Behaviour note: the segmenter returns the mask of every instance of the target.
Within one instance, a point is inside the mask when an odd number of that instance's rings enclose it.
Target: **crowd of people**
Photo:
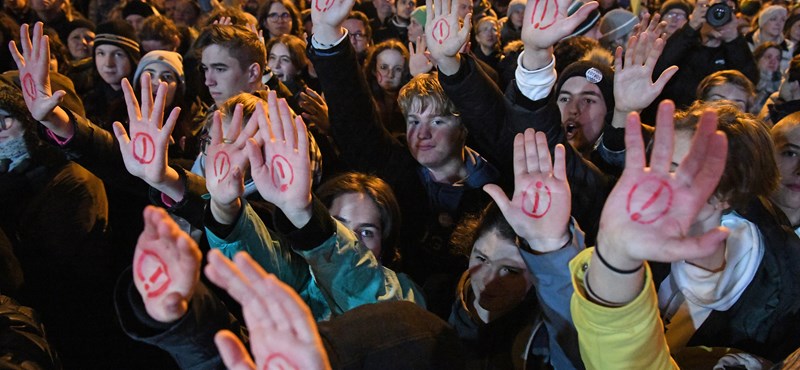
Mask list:
[[[0,34],[9,47],[0,52],[0,347],[0,368],[83,369],[740,369],[800,369],[800,6],[778,0],[673,0],[645,2],[618,0],[360,0],[5,0],[0,11]]]

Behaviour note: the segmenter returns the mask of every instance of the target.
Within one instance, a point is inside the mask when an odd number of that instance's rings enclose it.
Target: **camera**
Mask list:
[[[709,7],[706,13],[706,20],[709,25],[716,28],[723,26],[730,22],[733,18],[733,9],[728,5],[724,2],[714,4]]]

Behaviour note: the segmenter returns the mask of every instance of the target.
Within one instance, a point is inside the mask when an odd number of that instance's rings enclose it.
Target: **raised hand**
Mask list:
[[[417,39],[416,48],[412,42],[408,43],[410,53],[409,64],[409,69],[412,76],[417,76],[417,75],[430,72],[434,66],[430,59],[426,44],[425,37],[419,36]]]
[[[465,15],[463,27],[459,22],[458,11],[458,0],[425,0],[427,5],[425,35],[427,46],[431,57],[441,71],[447,75],[451,75],[458,71],[459,63],[458,54],[460,49],[468,40],[471,27],[471,14]]]
[[[529,0],[526,5],[523,20],[521,36],[526,52],[531,49],[548,49],[565,37],[571,34],[580,23],[584,21],[591,11],[597,7],[598,3],[594,1],[588,2],[572,15],[568,16],[568,8],[572,1],[568,0]]]
[[[259,192],[264,199],[278,206],[295,226],[300,228],[306,224],[311,216],[310,208],[311,202],[311,172],[310,168],[308,132],[302,118],[298,116],[293,119],[291,110],[284,99],[278,99],[274,91],[270,91],[268,97],[268,117],[262,114],[258,116],[259,133],[263,146],[252,139],[248,141],[247,148],[252,177]]]
[[[129,173],[142,179],[150,185],[156,188],[162,188],[164,183],[176,181],[178,177],[178,173],[167,165],[167,149],[170,142],[171,134],[180,113],[179,106],[173,109],[163,127],[162,124],[166,102],[167,88],[165,83],[160,83],[154,100],[151,91],[151,77],[149,73],[144,73],[141,78],[141,108],[135,96],[133,88],[127,79],[123,79],[122,88],[128,111],[130,136],[121,122],[114,122],[113,127],[125,166]],[[176,199],[172,194],[166,194]]]
[[[199,280],[200,263],[202,256],[197,244],[184,232],[178,226],[163,209],[148,205],[144,211],[145,227],[138,240],[135,251],[133,263],[133,277],[134,283],[143,300],[147,313],[155,320],[166,323],[177,320],[185,314],[188,308],[188,303]]]
[[[645,15],[639,26],[639,31],[630,37],[623,59],[623,51],[621,47],[616,48],[615,59],[614,90],[615,106],[615,127],[624,127],[628,112],[640,111],[650,105],[658,96],[666,84],[678,70],[678,66],[672,66],[663,71],[656,81],[652,81],[653,70],[664,48],[665,42],[660,36],[663,32],[664,25],[660,21],[660,16],[656,14],[647,24],[650,15]]]
[[[499,186],[491,184],[485,186],[484,190],[492,197],[515,232],[526,240],[534,251],[544,253],[560,249],[569,239],[568,227],[571,207],[570,188],[567,181],[564,146],[558,145],[555,149],[555,160],[552,164],[546,136],[543,132],[536,132],[532,129],[528,129],[522,134],[517,134],[514,143],[514,163],[515,181],[513,199],[509,200]]]
[[[320,95],[315,91],[310,88],[306,88],[304,92],[301,92],[299,102],[300,106],[305,112],[301,114],[304,120],[310,124],[308,125],[314,125],[322,132],[327,134],[330,129],[330,125],[328,113],[328,107],[324,97]]]
[[[227,132],[223,132],[223,127],[221,113],[218,111],[214,113],[210,134],[211,141],[206,150],[205,175],[207,188],[211,196],[212,213],[221,223],[230,224],[238,213],[238,198],[244,193],[244,175],[248,168],[248,159],[245,149],[247,140],[253,136],[258,128],[257,121],[259,115],[264,116],[263,103],[259,104],[243,130],[243,109],[241,104],[237,104],[227,126]],[[231,207],[231,204],[237,202],[237,206]],[[231,210],[231,212],[221,212],[224,210]]]
[[[342,36],[344,31],[341,25],[348,15],[352,8],[355,0],[312,0],[311,5],[311,15],[312,17],[314,38],[318,41],[324,44],[332,44]]]
[[[723,133],[716,131],[717,118],[713,111],[706,111],[701,118],[693,138],[689,152],[674,172],[671,171],[675,135],[673,122],[674,104],[666,100],[659,107],[654,145],[650,162],[650,167],[646,167],[645,152],[637,115],[630,114],[626,127],[626,165],[622,176],[610,194],[602,213],[597,243],[604,257],[616,267],[624,270],[636,268],[645,260],[671,262],[705,257],[713,253],[728,233],[719,227],[701,236],[688,236],[689,230],[700,210],[708,201],[717,186],[726,162],[727,140]]]
[[[217,250],[211,250],[208,255],[207,277],[213,282],[224,289],[241,304],[249,332],[252,352],[256,359],[255,363],[235,334],[228,331],[220,331],[215,338],[216,345],[227,368],[237,370],[263,369],[326,370],[331,368],[314,320],[309,308],[291,288],[278,280],[275,276],[267,273],[246,253],[240,252],[234,258],[235,264],[228,260]]]
[[[16,64],[18,69],[25,102],[34,119],[46,123],[53,121],[51,115],[66,94],[62,89],[52,94],[50,79],[50,51],[48,37],[43,35],[43,22],[37,22],[34,27],[32,40],[29,36],[29,24],[23,24],[20,28],[20,43],[24,53],[20,54],[14,41],[9,42],[10,53]],[[64,128],[54,127],[46,126],[58,134]]]

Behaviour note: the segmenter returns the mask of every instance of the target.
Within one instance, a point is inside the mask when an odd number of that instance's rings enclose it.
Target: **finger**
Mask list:
[[[472,14],[468,13],[465,17],[464,22],[464,26],[459,30],[457,34],[459,38],[459,42],[465,43],[465,44],[469,43],[469,38],[470,32],[472,28],[471,22]],[[470,50],[469,46],[467,46],[467,50]],[[456,1],[458,0],[453,0]]]
[[[222,140],[223,135],[222,130],[222,113],[218,110],[213,113],[211,127],[209,133],[211,146],[217,145],[221,143],[223,139]]]
[[[252,174],[257,188],[268,186],[268,184],[263,184],[258,180],[261,178],[266,178],[269,173],[262,150],[261,151],[262,146],[257,143],[256,140],[251,138],[246,142],[246,151]]]
[[[675,134],[674,129],[674,105],[670,102],[660,104],[657,111],[655,136],[650,163],[650,167],[654,172],[666,174],[670,171],[672,164],[672,159],[674,147]]]
[[[426,0],[426,10],[427,8],[426,17],[426,24],[432,24],[432,20],[435,18],[434,11],[435,13],[437,6],[438,8],[438,3],[437,5],[438,0]]]
[[[16,45],[15,41],[11,40],[8,45],[10,53],[17,67],[17,69],[21,69],[24,68],[24,64],[22,61],[23,57],[19,52]]]
[[[527,172],[527,168],[525,152],[524,133],[518,133],[515,137],[514,141],[513,156],[513,166],[515,178],[521,176]]]
[[[307,93],[310,98],[319,103],[321,103],[324,99],[314,90],[310,88],[306,88],[305,93]]]
[[[654,84],[654,90],[659,91],[659,92],[663,90],[665,86],[678,71],[679,67],[674,65],[664,70]]]
[[[261,322],[261,324],[271,329],[286,332],[290,330],[290,326],[286,314],[275,301],[276,298],[268,282],[270,277],[246,252],[238,252],[234,258],[234,262],[243,275],[251,282],[251,288],[260,308],[257,312],[253,312]]]
[[[122,87],[123,93],[127,107],[128,115],[130,124],[140,121],[142,116],[138,101],[136,99],[134,91],[126,77],[122,81]]]
[[[427,50],[426,40],[424,36],[420,36],[419,35],[417,44],[418,50],[425,51]]]
[[[638,38],[637,44],[633,50],[634,54],[634,62],[636,66],[641,66],[646,62],[648,55],[648,50],[650,46],[652,38],[649,34],[643,32]]]
[[[722,244],[727,237],[729,233],[727,229],[723,227],[718,227],[698,237],[682,239],[678,241],[665,243],[665,249],[672,255],[668,257],[669,261],[689,260],[707,257],[714,253]]]
[[[140,80],[141,88],[141,114],[145,119],[149,119],[151,117],[153,105],[153,97],[151,83],[151,77],[149,73],[143,73]]]
[[[566,162],[565,147],[561,144],[557,144],[554,150],[553,176],[560,181],[568,182],[566,171]]]
[[[598,2],[594,1],[591,1],[581,6],[573,15],[566,18],[563,22],[565,29],[574,29],[588,17],[591,12],[599,6]],[[528,17],[530,17],[530,13],[528,13]]]
[[[641,123],[638,115],[636,112],[628,114],[625,129],[625,142],[626,150],[625,169],[628,170],[628,169],[640,171],[645,167],[645,153],[641,130]]]
[[[234,111],[228,126],[228,132],[223,135],[230,141],[227,143],[231,143],[231,141],[235,141],[238,137],[243,125],[243,104],[235,104]]]
[[[536,144],[535,131],[531,129],[524,132],[524,142],[525,152],[527,171],[528,173],[537,172],[541,171],[539,164],[538,154],[536,150]]]
[[[498,186],[494,184],[488,184],[483,186],[483,190],[490,196],[497,205],[501,212],[505,215],[510,206],[510,201],[503,190]],[[522,191],[522,189],[515,189],[515,191]]]
[[[294,122],[293,121],[291,111],[285,99],[279,99],[278,106],[280,118],[278,126],[280,127],[280,134],[276,133],[279,137],[283,136],[283,141],[289,143],[293,148],[297,148],[297,136],[295,132]]]
[[[634,57],[635,53],[634,52],[638,38],[635,36],[631,36],[628,41],[627,48],[628,52],[624,54],[624,67],[632,67],[634,64]],[[621,45],[617,48],[618,52],[621,48]],[[618,54],[623,55],[623,53],[621,52]],[[617,53],[615,52],[615,58]]]
[[[409,41],[408,46],[409,51],[411,56],[413,56],[417,54],[417,52],[415,49],[413,42]],[[418,38],[419,40],[419,37]]]
[[[678,169],[678,178],[683,180],[697,188],[698,193],[703,192],[706,187],[715,188],[724,169],[727,157],[727,140],[724,134],[716,133],[717,117],[713,110],[708,110],[701,115],[700,120],[693,136],[689,152],[682,161]]]
[[[615,76],[619,74],[623,69],[623,48],[620,46],[618,46],[615,51],[614,56],[614,64],[615,72],[616,70]],[[630,62],[625,62],[624,66],[629,66]],[[629,56],[625,56],[625,60],[627,60]]]
[[[166,106],[167,84],[164,82],[159,82],[159,86],[156,95],[153,108],[149,118],[151,122],[155,123],[155,127],[158,129],[161,129],[163,121],[165,106]]]
[[[162,129],[161,133],[171,138],[171,135],[178,120],[180,115],[181,109],[180,107],[175,107],[170,113]]]
[[[34,26],[33,37],[33,41],[32,45],[36,47],[31,50],[33,56],[32,58],[38,62],[44,61],[49,63],[49,59],[42,58],[43,54],[43,51],[41,47],[41,42],[43,38],[43,22],[36,22]]]
[[[280,115],[278,107],[278,101],[277,94],[273,91],[268,92],[268,124],[270,136],[270,141],[284,141],[283,133],[279,131],[282,127],[280,124]]]
[[[273,275],[269,277],[263,282],[269,286],[272,293],[272,297],[279,306],[284,314],[287,322],[290,323],[291,329],[299,340],[305,343],[313,343],[318,336],[314,319],[307,304],[297,295],[292,288],[282,282]]]
[[[665,45],[665,41],[659,38],[654,41],[652,46],[646,56],[646,60],[644,60],[644,64],[652,71],[654,68],[663,51]]]
[[[251,287],[249,286],[250,281],[243,276],[236,265],[227,258],[217,249],[212,249],[207,253],[208,263],[206,267],[206,275],[213,283],[227,291],[230,295],[233,298],[243,306],[253,304],[253,296]]]
[[[29,24],[23,24],[20,28],[20,45],[22,48],[22,55],[26,58],[33,58],[32,51],[32,41],[30,37],[29,28]],[[33,60],[28,60],[29,64]]]
[[[538,160],[541,173],[548,174],[552,173],[552,163],[546,136],[544,132],[537,132],[535,135],[535,149],[537,153]]]
[[[231,332],[227,330],[221,330],[214,336],[214,341],[222,359],[227,369],[236,370],[249,370],[256,369],[256,366],[249,354],[239,339]]]
[[[244,148],[246,141],[250,138],[256,135],[256,133],[258,130],[258,120],[254,113],[250,118],[240,134],[238,136],[235,142],[236,148]]]
[[[257,122],[258,126],[258,133],[257,137],[259,141],[263,142],[271,140],[272,136],[272,132],[267,118],[267,114],[265,110],[265,102],[261,101],[256,103],[256,108],[251,118],[251,119],[255,118]]]

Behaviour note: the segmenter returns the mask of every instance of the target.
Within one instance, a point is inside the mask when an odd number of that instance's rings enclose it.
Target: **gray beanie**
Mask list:
[[[147,66],[154,63],[158,63],[166,66],[174,72],[180,82],[179,88],[183,88],[185,84],[185,78],[181,55],[175,52],[160,50],[153,50],[143,57],[138,65],[134,75],[135,86],[139,81],[141,76]]]
[[[610,11],[603,16],[600,21],[600,32],[602,35],[599,41],[602,43],[607,43],[620,38],[632,31],[634,27],[638,22],[638,18],[632,12],[618,8]]]

